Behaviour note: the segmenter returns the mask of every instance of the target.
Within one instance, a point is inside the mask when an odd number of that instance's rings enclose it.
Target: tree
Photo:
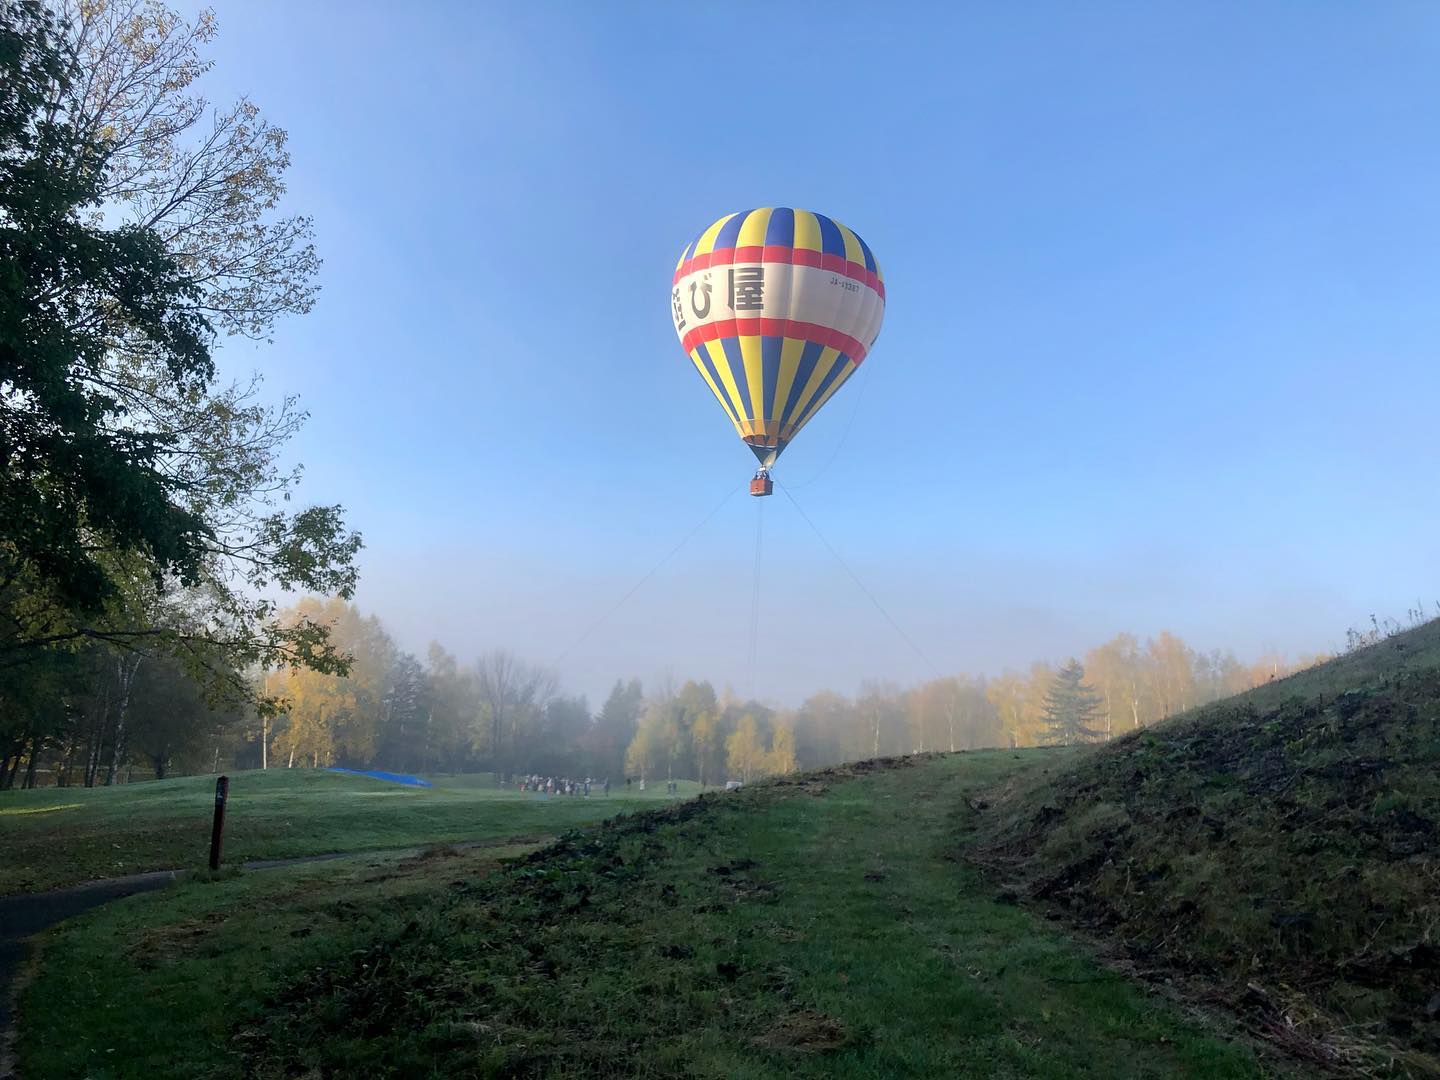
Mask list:
[[[551,697],[539,715],[539,722],[517,749],[525,771],[574,776],[582,775],[584,771],[582,743],[591,721],[588,705],[584,696],[559,696]]]
[[[189,24],[159,3],[125,0],[59,4],[59,19],[31,0],[0,1],[0,411],[0,664],[32,663],[41,650],[87,640],[164,646],[196,672],[209,672],[238,694],[249,690],[236,672],[257,661],[312,664],[338,671],[345,662],[312,627],[275,621],[274,590],[305,589],[350,595],[360,537],[346,529],[339,507],[284,508],[299,471],[278,466],[278,450],[304,420],[291,399],[272,409],[255,401],[255,382],[219,387],[210,351],[220,334],[267,335],[279,315],[308,310],[316,266],[307,219],[275,217],[288,161],[283,133],[267,124],[248,101],[214,114],[188,88],[209,65],[199,54],[214,32],[208,14]],[[165,591],[193,590],[192,618],[184,628],[143,623],[119,601],[142,579]]]
[[[1043,714],[1045,697],[1053,677],[1053,670],[1046,664],[1036,661],[1027,675],[1008,672],[986,683],[986,696],[998,713],[1005,739],[1011,747],[1039,745],[1047,733]]]
[[[296,758],[314,765],[346,764],[351,766],[371,763],[379,746],[382,728],[386,679],[396,662],[397,650],[377,618],[363,616],[355,606],[339,599],[306,598],[284,614],[287,620],[307,622],[324,629],[328,637],[352,659],[343,676],[295,664],[283,671],[279,689],[288,721],[277,731],[276,748],[291,766]]]
[[[935,679],[907,693],[905,703],[913,750],[918,752],[939,749],[952,751],[1001,744],[1003,737],[996,709],[987,700],[984,691],[966,676]]]
[[[592,726],[586,740],[589,751],[591,774],[603,777],[619,776],[626,772],[626,752],[635,736],[643,703],[643,688],[638,678],[627,681],[617,680]]]
[[[1102,716],[1102,701],[1100,695],[1084,682],[1085,670],[1077,660],[1072,659],[1055,674],[1045,701],[1043,716],[1051,742],[1068,746],[1078,742],[1094,741],[1103,737],[1103,732],[1096,727]]]
[[[164,655],[147,659],[135,672],[131,704],[134,720],[129,736],[129,746],[146,762],[157,779],[165,778],[176,763],[213,767],[219,756],[219,746],[228,731],[242,720],[241,711],[236,708],[216,708],[206,701],[203,689],[176,660]]]
[[[799,764],[806,768],[851,759],[845,734],[856,726],[852,716],[855,707],[844,696],[825,689],[813,695],[804,702],[794,715],[793,722],[796,739],[796,753]]]
[[[1133,635],[1122,633],[1086,653],[1084,664],[1092,682],[1103,698],[1106,735],[1137,729],[1142,723],[1142,698],[1146,673],[1146,662]]]
[[[771,747],[767,761],[768,771],[774,774],[782,775],[794,772],[797,767],[794,728],[788,723],[778,723],[772,732]]]
[[[673,759],[675,741],[677,736],[672,709],[668,701],[652,702],[646,706],[625,756],[624,772],[638,775],[642,788],[649,776],[667,768]]]
[[[758,721],[754,715],[748,712],[741,716],[734,731],[726,740],[728,766],[732,776],[737,776],[745,783],[762,774],[766,767],[767,752],[760,734]]]
[[[690,729],[692,756],[696,768],[697,778],[703,787],[723,776],[725,764],[724,745],[724,733],[720,716],[713,712],[701,712],[692,722]]]
[[[711,683],[704,681],[687,680],[681,687],[671,703],[676,731],[672,769],[681,775],[694,776],[699,770],[699,765],[695,758],[694,726],[700,718],[715,715],[718,710],[717,696]]]
[[[100,196],[116,219],[150,231],[182,268],[194,291],[193,304],[223,333],[264,339],[281,315],[309,312],[318,289],[313,279],[321,264],[312,244],[313,228],[309,216],[275,214],[285,192],[284,176],[290,164],[286,132],[270,123],[247,97],[213,110],[191,87],[213,64],[202,54],[219,29],[212,11],[203,11],[191,21],[158,0],[62,0],[58,5],[65,38],[73,52],[75,77],[54,89],[50,106],[68,117],[78,133],[104,147],[96,168]]]
[[[1159,703],[1158,720],[1189,709],[1195,702],[1196,693],[1194,664],[1195,654],[1180,638],[1166,631],[1148,642],[1146,657],[1156,697]]]
[[[476,752],[477,735],[476,726],[480,713],[479,695],[473,671],[460,667],[457,660],[438,643],[432,642],[427,650],[425,719],[426,751],[423,767],[432,770],[441,768],[458,771],[469,768]]]
[[[545,669],[528,665],[505,650],[497,649],[483,655],[476,661],[473,669],[476,686],[489,728],[488,748],[492,767],[501,771],[514,763],[510,760],[522,726],[533,723],[556,689],[557,681],[553,673]]]
[[[901,741],[904,730],[904,718],[899,687],[892,682],[868,680],[861,685],[861,694],[856,703],[854,739],[849,756],[859,759],[877,757],[884,753],[903,752],[906,748]]]
[[[431,742],[428,708],[428,690],[425,670],[417,658],[407,652],[398,656],[385,676],[382,700],[381,728],[376,758],[392,768],[423,771],[429,767]]]

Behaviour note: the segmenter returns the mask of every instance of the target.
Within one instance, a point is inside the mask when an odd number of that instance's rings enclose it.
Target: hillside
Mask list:
[[[1392,1068],[1416,1076],[1440,1072],[1440,625],[1434,622],[1315,668],[1031,772],[985,797],[979,860],[1013,892],[1090,931],[1132,966],[1235,1009],[1248,1024],[1316,1062],[1344,1068]]]

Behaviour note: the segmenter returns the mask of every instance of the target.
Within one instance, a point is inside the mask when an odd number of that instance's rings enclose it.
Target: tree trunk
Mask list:
[[[56,779],[56,787],[70,787],[70,773],[73,766],[74,755],[77,748],[76,740],[72,737],[66,740],[63,756]]]
[[[126,654],[118,658],[116,667],[119,693],[115,735],[112,746],[112,752],[104,786],[112,786],[115,781],[125,749],[126,724],[131,687],[141,659],[140,654]]]
[[[35,785],[40,745],[40,736],[32,736],[30,742],[27,766],[24,780],[21,786],[25,789],[33,789]]]
[[[88,733],[86,749],[86,763],[83,784],[85,788],[92,788],[95,784],[102,752],[109,711],[110,695],[110,686],[106,683],[102,694],[97,698],[94,711]]]
[[[13,790],[16,779],[19,774],[21,765],[24,760],[26,743],[25,737],[22,736],[16,747],[13,759],[8,759],[8,769],[0,777],[0,789],[7,790]]]

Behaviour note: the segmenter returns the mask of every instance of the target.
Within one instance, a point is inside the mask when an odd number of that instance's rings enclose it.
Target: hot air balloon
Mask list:
[[[728,214],[708,226],[682,253],[672,281],[672,317],[681,345],[760,464],[750,487],[751,495],[769,495],[773,489],[769,472],[784,449],[862,363],[879,334],[885,306],[885,288],[879,265],[867,244],[853,231],[822,214],[787,208],[763,208]]]

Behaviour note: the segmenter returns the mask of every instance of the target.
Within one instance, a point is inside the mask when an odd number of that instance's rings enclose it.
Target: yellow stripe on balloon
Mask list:
[[[706,383],[710,388],[722,406],[727,416],[732,422],[736,424],[736,417],[730,403],[710,374],[705,363],[700,354],[699,347],[690,353],[691,358]]]
[[[845,246],[845,256],[848,261],[859,264],[863,269],[865,262],[864,251],[857,237],[850,229],[839,222],[835,222]]]
[[[716,238],[722,227],[737,214],[731,213],[721,218],[711,225],[701,236],[692,253],[692,257],[703,254],[708,254],[713,251]]]
[[[826,346],[821,353],[810,376],[787,416],[782,418],[783,422],[795,423],[798,431],[798,417],[833,366],[840,354],[838,349]]]
[[[838,389],[854,372],[857,366],[846,360],[843,370],[838,373],[835,379],[815,403],[808,408],[791,433],[792,438],[801,430]]]
[[[757,335],[743,335],[738,338],[744,365],[750,396],[750,416],[758,421],[764,419],[765,412],[763,399],[764,391],[763,365],[761,337]]]
[[[741,394],[730,367],[727,354],[720,341],[713,341],[707,347],[709,357],[720,375],[722,384],[730,398],[732,415],[738,427],[743,428],[743,423],[746,413]]]
[[[784,418],[780,413],[788,402],[803,351],[806,343],[800,339],[786,337],[783,341],[780,365],[772,407],[771,418],[783,427]]]
[[[819,221],[814,213],[797,209],[794,212],[794,235],[793,248],[819,252],[823,250],[823,241]]]
[[[763,208],[752,211],[741,225],[735,247],[763,246],[773,208]]]

